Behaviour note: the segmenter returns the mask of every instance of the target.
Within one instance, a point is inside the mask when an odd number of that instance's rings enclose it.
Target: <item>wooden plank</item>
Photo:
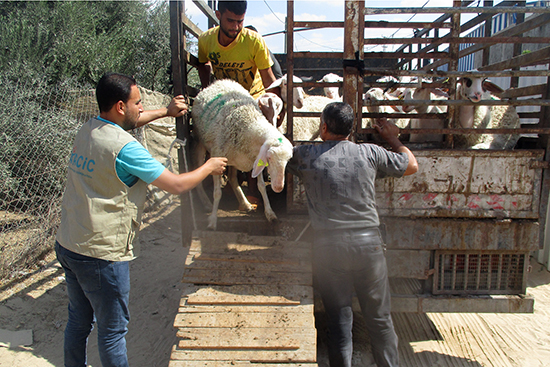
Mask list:
[[[296,350],[300,348],[300,345],[305,345],[316,339],[316,333],[315,329],[307,328],[267,328],[263,329],[253,328],[254,329],[240,328],[233,329],[227,328],[180,328],[177,332],[177,337],[181,339],[178,344],[178,349],[216,349],[233,350],[237,349],[266,350],[272,350],[276,349],[285,350]]]
[[[265,251],[260,257],[258,253],[250,253],[246,252],[238,253],[224,253],[220,251],[217,253],[207,252],[211,250],[205,250],[201,254],[202,249],[195,247],[190,252],[186,260],[186,263],[190,263],[197,259],[216,261],[238,262],[249,263],[260,263],[295,266],[308,266],[310,255],[310,253],[304,254],[303,258],[290,258],[284,253],[275,254],[274,251],[266,255]]]
[[[226,313],[235,312],[240,313],[247,312],[270,313],[282,313],[287,312],[300,313],[306,315],[313,315],[314,309],[313,301],[309,304],[302,305],[298,304],[275,305],[262,303],[258,303],[249,305],[236,305],[216,304],[210,305],[200,304],[196,305],[192,304],[187,304],[184,299],[180,302],[183,303],[178,310],[179,313],[199,313],[203,312],[218,313]]]
[[[238,351],[217,351],[209,350],[205,351],[195,350],[186,350],[174,349],[171,355],[173,360],[192,361],[192,360],[201,361],[225,361],[229,360],[242,361],[247,361],[259,363],[283,363],[289,361],[293,363],[310,363],[316,361],[316,348],[312,346],[310,349],[301,349],[294,351]]]
[[[262,248],[284,248],[292,250],[301,249],[310,249],[312,245],[308,242],[300,241],[287,241],[283,238],[279,236],[256,236],[250,235],[240,232],[223,232],[201,231],[193,231],[194,239],[199,239],[210,246],[213,246],[240,245],[244,247],[250,246],[251,249],[256,246]]]
[[[169,367],[236,367],[255,367],[253,366],[262,367],[318,367],[317,363],[255,363],[248,361],[205,361],[190,361],[188,360],[184,361],[174,360],[170,360],[169,363]]]
[[[293,259],[307,258],[307,256],[312,250],[298,247],[294,248],[286,246],[264,246],[250,245],[231,243],[211,243],[206,240],[193,240],[190,249],[190,253],[217,254],[222,254],[230,256],[236,255],[256,258],[266,260],[264,261],[279,260],[282,258]],[[275,258],[271,260],[270,255]]]
[[[311,273],[311,263],[307,263],[303,264],[299,261],[287,263],[275,263],[244,261],[240,259],[219,259],[205,255],[197,255],[195,256],[188,256],[186,262],[186,268],[191,269],[220,270],[220,269],[227,270],[249,271],[260,272],[281,272],[304,273]]]
[[[193,240],[189,252],[191,254],[208,254],[209,256],[218,255],[222,255],[228,259],[241,259],[243,262],[245,259],[266,262],[270,262],[274,263],[284,261],[292,260],[307,259],[312,251],[298,248],[294,249],[290,248],[272,247],[263,247],[234,244],[214,244],[217,246],[201,241]]]
[[[231,304],[246,304],[258,297],[270,298],[274,299],[283,298],[289,301],[298,302],[313,299],[313,290],[311,286],[295,285],[281,285],[277,284],[269,285],[244,285],[222,286],[210,285],[212,286],[200,286],[188,284],[184,287],[183,292],[185,298],[198,302],[201,297],[215,297],[224,298],[228,300],[232,300]]]
[[[199,269],[188,268],[184,270],[184,274],[182,282],[198,284],[236,285],[241,284],[272,284],[276,282],[279,284],[289,284],[312,285],[312,278],[311,273],[301,273],[261,272],[247,271],[229,270],[225,271],[216,269],[217,270]]]
[[[299,305],[301,301],[294,301],[283,297],[271,296],[248,296],[244,297],[232,296],[189,296],[186,301],[186,305],[271,305],[269,306],[278,305]]]
[[[211,327],[248,328],[269,328],[278,327],[282,328],[291,327],[315,327],[313,317],[305,318],[300,314],[289,312],[275,314],[269,313],[264,313],[242,312],[223,315],[207,313],[195,313],[177,314],[174,323],[174,327],[180,328],[187,327]]]

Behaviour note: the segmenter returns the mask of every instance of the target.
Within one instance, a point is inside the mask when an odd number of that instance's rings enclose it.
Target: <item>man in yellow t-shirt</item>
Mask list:
[[[218,1],[218,9],[215,13],[220,22],[219,26],[210,29],[201,35],[198,42],[199,74],[203,88],[210,84],[210,75],[212,71],[216,79],[231,79],[236,81],[249,91],[252,96],[256,99],[264,93],[264,89],[271,85],[276,79],[271,68],[273,63],[264,39],[257,33],[243,27],[244,19],[247,5],[247,1]]]

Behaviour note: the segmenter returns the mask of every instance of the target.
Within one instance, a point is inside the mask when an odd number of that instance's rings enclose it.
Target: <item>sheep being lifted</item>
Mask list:
[[[271,178],[271,186],[274,192],[280,192],[284,189],[285,168],[292,155],[292,145],[263,115],[256,102],[244,88],[236,82],[227,79],[217,81],[200,92],[195,99],[192,110],[194,132],[199,140],[196,156],[198,160],[203,160],[206,150],[213,156],[224,157],[228,158],[228,165],[236,167],[230,173],[229,181],[239,202],[240,207],[249,211],[254,208],[248,201],[238,183],[235,169],[247,172],[252,170],[252,177],[258,177],[258,188],[263,198],[265,215],[270,222],[277,218],[269,203],[262,172],[266,166]],[[214,201],[211,214],[208,221],[208,228],[216,230],[217,221],[217,211],[221,194],[221,176],[213,176],[214,182]],[[209,207],[210,203],[201,185],[198,186],[199,195],[205,205]]]

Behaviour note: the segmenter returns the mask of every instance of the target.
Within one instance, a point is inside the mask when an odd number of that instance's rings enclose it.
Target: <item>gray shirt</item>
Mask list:
[[[395,153],[373,144],[357,144],[347,141],[328,141],[318,145],[304,145],[295,147],[292,158],[287,165],[290,172],[301,179],[305,187],[311,224],[314,229],[321,230],[346,229],[373,227],[379,226],[379,222],[375,199],[375,179],[387,176],[400,177],[404,174],[408,165],[408,157],[406,153]]]

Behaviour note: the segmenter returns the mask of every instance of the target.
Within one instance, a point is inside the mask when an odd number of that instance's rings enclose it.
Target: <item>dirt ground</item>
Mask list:
[[[528,314],[395,314],[394,319],[400,342],[402,366],[432,367],[461,366],[527,367],[550,366],[550,273],[539,264],[532,262],[532,271],[529,277],[528,292],[535,297],[535,313]],[[187,249],[182,246],[180,238],[180,210],[176,202],[144,222],[142,233],[142,255],[131,263],[132,288],[130,306],[131,320],[127,337],[129,362],[133,366],[167,366],[172,345],[176,342],[176,331],[172,326],[181,294],[181,280]],[[15,284],[0,285],[0,367],[45,367],[63,365],[62,345],[64,329],[67,317],[67,299],[62,269],[51,255],[46,265]],[[355,341],[354,366],[374,366],[368,350],[367,337],[358,322],[354,336]],[[97,351],[97,335],[94,330],[89,340],[89,366],[101,367]],[[320,366],[327,366],[322,323],[320,320],[318,358]]]

